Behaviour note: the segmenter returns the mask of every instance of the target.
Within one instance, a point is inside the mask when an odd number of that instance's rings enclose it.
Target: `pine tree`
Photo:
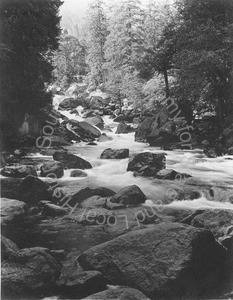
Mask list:
[[[107,32],[107,23],[102,0],[93,0],[90,4],[87,13],[87,22],[86,20],[87,35],[85,39],[87,51],[87,61],[89,68],[89,77],[90,81],[96,86],[104,82],[104,75],[105,77],[103,66],[105,60],[104,57],[104,45],[106,40]]]
[[[147,79],[151,80],[151,78],[156,72],[163,75],[164,79],[164,84],[167,98],[169,95],[169,87],[168,72],[172,67],[172,59],[175,49],[175,40],[173,37],[175,29],[174,14],[169,5],[162,5],[158,6],[154,1],[149,1],[147,8],[145,26],[145,51],[143,63],[145,70],[147,70]]]
[[[139,90],[138,87],[141,83],[137,69],[141,57],[143,46],[143,31],[144,13],[140,6],[140,2],[137,0],[125,0],[127,1],[122,1],[113,7],[112,13],[109,19],[109,24],[108,29],[109,33],[105,45],[105,55],[106,61],[105,66],[108,77],[106,85],[107,90],[119,97],[123,97],[127,96],[130,100],[136,101],[134,91]],[[140,93],[136,94],[140,97]]]
[[[65,29],[62,35],[61,34],[59,49],[54,53],[53,60],[53,64],[55,68],[54,71],[54,75],[57,83],[62,84],[65,80],[67,87],[71,83],[75,81],[75,76],[80,75],[86,75],[86,66],[85,59],[86,51],[83,45],[82,46],[78,39],[73,36],[69,35]]]

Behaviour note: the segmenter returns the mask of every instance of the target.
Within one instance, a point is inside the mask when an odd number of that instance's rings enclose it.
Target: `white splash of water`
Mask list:
[[[229,202],[220,202],[210,201],[206,199],[204,195],[197,199],[191,200],[174,201],[164,207],[180,209],[196,210],[199,209],[226,209],[233,210],[233,204],[232,204]],[[154,201],[150,200],[147,200],[145,204],[145,205],[150,206],[155,206],[155,205]]]

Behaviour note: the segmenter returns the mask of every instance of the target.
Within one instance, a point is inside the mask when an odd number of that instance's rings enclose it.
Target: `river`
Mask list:
[[[112,139],[104,142],[97,142],[97,146],[89,145],[83,142],[74,144],[66,148],[72,153],[78,155],[91,163],[93,168],[85,171],[89,177],[73,178],[69,177],[72,170],[66,170],[64,176],[59,180],[67,182],[68,181],[81,186],[95,185],[109,187],[116,191],[128,185],[134,184],[139,186],[146,195],[148,199],[146,203],[151,205],[162,197],[163,191],[169,187],[161,185],[158,180],[150,178],[134,177],[132,172],[126,172],[128,159],[114,160],[116,159],[100,159],[100,154],[107,148],[111,148],[115,149],[126,148],[130,149],[130,156],[136,153],[145,152],[162,153],[166,153],[166,167],[181,172],[189,174],[199,180],[207,181],[214,185],[229,188],[232,192],[229,194],[233,196],[233,157],[231,156],[223,156],[215,158],[208,158],[204,155],[202,150],[180,150],[166,151],[150,146],[145,143],[138,143],[134,141],[134,133],[122,134],[115,134],[118,123],[114,123],[112,119],[108,116],[103,116],[104,122],[113,130],[104,132]],[[207,200],[205,196],[201,193],[200,198],[193,200],[188,199],[181,201],[174,199],[166,204],[173,207],[194,209],[205,208],[224,208],[233,209],[233,201],[217,202]],[[59,111],[64,115],[70,119],[74,119],[78,121],[82,121],[82,107],[78,107],[79,115],[72,114],[68,111]],[[54,107],[56,109],[63,98],[61,95],[54,98]]]

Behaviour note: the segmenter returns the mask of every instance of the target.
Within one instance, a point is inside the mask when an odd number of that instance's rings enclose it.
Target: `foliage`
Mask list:
[[[0,23],[2,41],[1,42],[1,55],[0,59],[1,69],[1,81],[2,79],[1,92],[2,99],[1,108],[1,123],[3,135],[8,143],[9,141],[8,136],[16,134],[19,125],[24,117],[25,113],[33,113],[37,112],[51,102],[51,96],[45,92],[45,82],[49,82],[51,78],[52,67],[47,58],[47,52],[56,50],[58,46],[58,37],[60,32],[58,12],[59,6],[63,3],[59,0],[23,0],[19,1],[13,0],[2,0],[0,3]]]
[[[233,39],[233,2],[229,0],[224,0],[220,1],[216,0],[178,0],[176,4],[178,8],[178,15],[180,20],[176,35],[177,39],[177,46],[176,53],[173,60],[176,67],[179,70],[177,74],[177,87],[174,92],[179,101],[188,102],[192,105],[194,111],[200,112],[204,109],[211,110],[215,110],[218,114],[221,126],[224,119],[233,107],[232,96],[232,77],[233,63],[232,59]]]
[[[141,98],[141,90],[142,82],[137,71],[137,66],[141,58],[143,47],[143,42],[142,38],[143,34],[143,26],[144,14],[137,0],[128,0],[124,1],[121,1],[114,7],[109,19],[108,31],[109,31],[105,45],[105,55],[106,61],[104,65],[107,75],[106,89],[116,95],[120,93],[122,97],[126,97],[134,101]]]
[[[107,22],[103,6],[103,0],[95,0],[90,3],[87,13],[86,28],[87,36],[86,34],[85,41],[87,49],[87,62],[89,66],[89,77],[90,83],[96,87],[100,84],[104,82],[104,76],[105,76],[104,72],[103,65],[105,61],[104,54],[104,45],[106,40],[107,32]]]
[[[68,32],[64,31],[60,39],[59,49],[54,53],[53,58],[54,72],[53,72],[56,82],[62,86],[67,87],[73,82],[76,81],[75,76],[80,75],[86,75],[86,68],[85,57],[86,51],[83,45],[81,45],[78,39],[68,34]]]
[[[147,14],[145,24],[146,28],[145,41],[145,52],[143,62],[144,68],[148,72],[144,72],[146,79],[150,79],[157,73],[164,75],[164,88],[168,97],[169,95],[169,85],[168,70],[171,70],[173,66],[172,63],[172,59],[175,49],[175,42],[174,33],[176,28],[175,19],[175,12],[170,6],[166,5],[160,6],[156,5],[152,0],[148,5],[147,10]]]

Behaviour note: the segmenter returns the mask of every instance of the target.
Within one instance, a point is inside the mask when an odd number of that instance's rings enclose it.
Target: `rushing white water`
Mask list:
[[[216,186],[225,186],[232,190],[231,196],[233,200],[233,156],[225,156],[214,158],[206,158],[202,150],[184,150],[164,151],[144,143],[138,143],[134,141],[134,133],[120,134],[115,133],[118,123],[114,123],[110,117],[104,116],[104,123],[113,130],[104,132],[112,139],[104,142],[97,142],[97,146],[88,145],[84,142],[76,143],[71,146],[67,147],[70,152],[77,155],[90,162],[93,167],[92,169],[85,170],[87,177],[70,177],[71,170],[65,170],[64,175],[60,180],[62,182],[69,182],[83,187],[90,185],[102,186],[111,188],[116,191],[126,186],[135,184],[139,186],[146,195],[148,199],[147,204],[154,204],[156,200],[161,200],[172,207],[193,209],[202,208],[224,208],[233,209],[233,206],[227,198],[224,203],[209,201],[203,194],[199,199],[178,201],[174,198],[173,201],[167,201],[165,196],[166,191],[177,182],[164,181],[162,182],[152,178],[134,177],[132,172],[127,172],[128,159],[123,159],[119,160],[113,159],[100,159],[100,154],[107,148],[111,148],[115,149],[126,148],[130,149],[130,156],[136,153],[149,151],[155,153],[166,153],[166,167],[173,169],[179,172],[183,172],[191,175],[199,180],[210,182]],[[78,121],[82,121],[82,107],[77,107],[79,115],[72,114],[68,111],[59,111],[64,115],[70,119],[74,119]],[[64,98],[64,96],[56,96],[54,99],[54,106],[56,110],[59,104]],[[41,160],[41,154],[35,154],[34,157]],[[48,156],[43,157],[47,160]]]
[[[139,186],[146,195],[148,199],[147,204],[153,205],[156,201],[167,198],[163,196],[171,183],[160,184],[157,180],[150,178],[134,177],[132,172],[127,172],[128,159],[115,160],[113,159],[100,159],[100,154],[107,148],[111,148],[115,149],[126,148],[130,149],[130,155],[137,153],[149,151],[155,153],[166,153],[166,163],[167,167],[180,172],[188,173],[199,180],[208,181],[217,185],[218,184],[233,188],[233,156],[226,156],[215,158],[206,158],[202,150],[182,150],[166,151],[155,148],[143,143],[138,143],[134,141],[134,133],[122,134],[116,134],[115,131],[118,123],[114,123],[110,117],[106,116],[104,118],[105,124],[112,128],[112,132],[105,132],[112,139],[104,142],[97,142],[98,146],[92,146],[85,143],[77,143],[69,147],[69,151],[85,159],[91,163],[94,168],[85,170],[89,177],[79,178],[71,178],[70,175],[71,170],[66,170],[64,175],[61,181],[72,181],[78,184],[82,183],[82,186],[90,184],[112,188],[116,191],[123,187],[134,184]],[[203,194],[199,199],[178,201],[176,200],[165,203],[172,207],[193,209],[202,208],[222,208],[233,209],[233,205],[229,202],[224,203],[208,201]],[[71,114],[67,111],[60,112],[70,119],[82,120],[82,108],[78,106],[79,116]]]

